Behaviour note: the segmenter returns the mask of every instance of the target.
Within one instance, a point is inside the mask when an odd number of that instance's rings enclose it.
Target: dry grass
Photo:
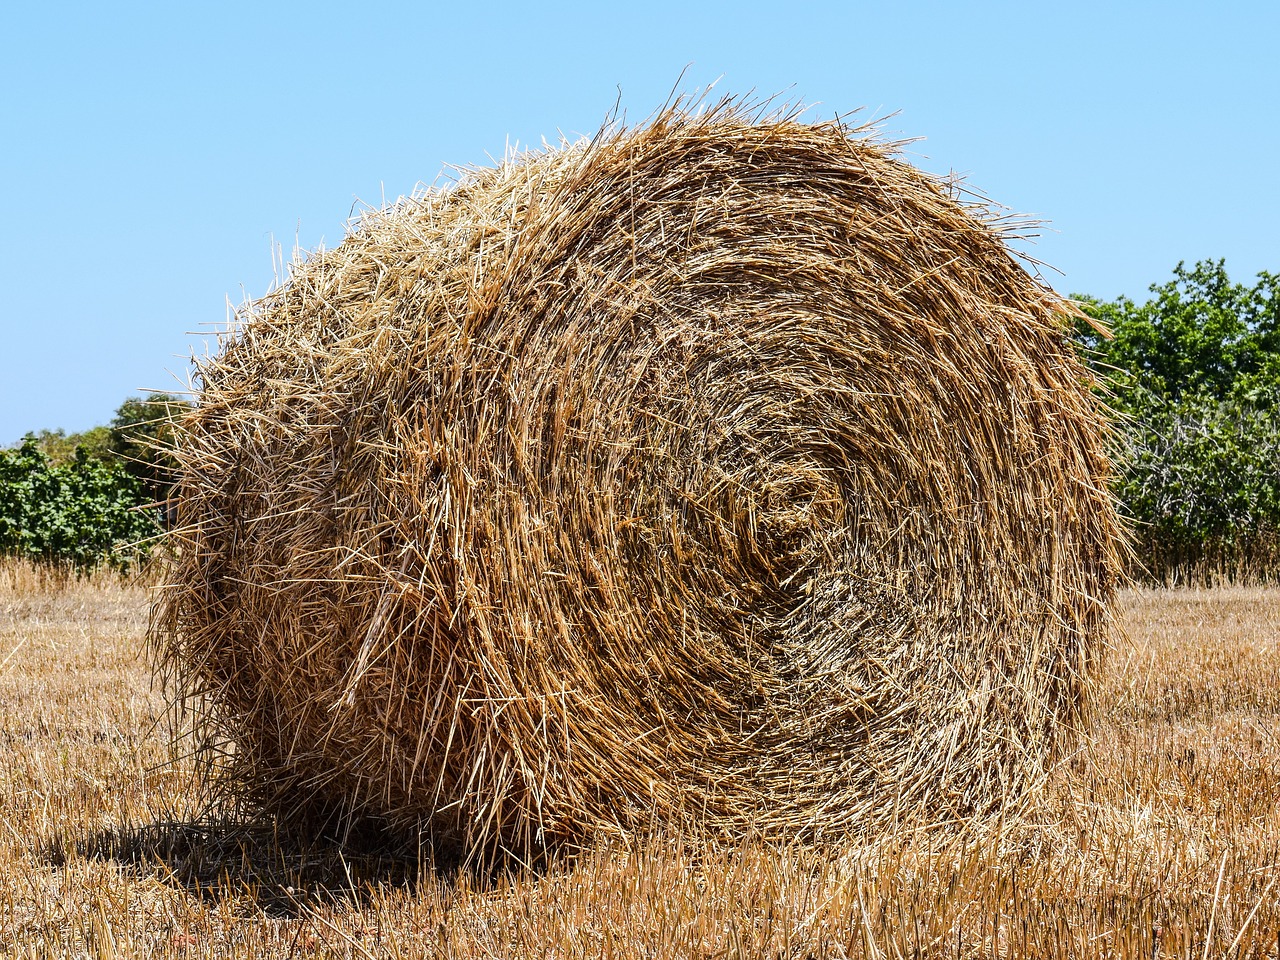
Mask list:
[[[199,371],[199,404],[178,433],[182,472],[176,566],[160,643],[208,732],[230,742],[229,785],[285,817],[379,815],[471,849],[531,850],[608,835],[625,839],[654,818],[731,837],[750,827],[777,839],[838,837],[912,818],[962,819],[1016,799],[1069,743],[1109,622],[1122,542],[1108,489],[1104,417],[1063,329],[1066,304],[1021,268],[994,223],[861,130],[748,112],[729,102],[697,115],[669,109],[641,127],[509,162],[364,218],[342,245],[302,263],[282,289],[245,309],[243,323]]]
[[[190,761],[170,758],[163,700],[153,692],[143,653],[147,592],[112,581],[43,583],[28,568],[0,568],[0,825],[0,955],[8,957],[793,957],[1280,957],[1280,591],[1260,589],[1132,592],[1121,599],[1132,638],[1115,653],[1100,695],[1099,719],[1086,750],[1060,768],[1018,825],[902,833],[870,843],[788,848],[748,840],[733,846],[675,838],[601,847],[536,870],[482,876],[393,848],[375,831],[338,840],[290,837],[265,825],[197,821]]]

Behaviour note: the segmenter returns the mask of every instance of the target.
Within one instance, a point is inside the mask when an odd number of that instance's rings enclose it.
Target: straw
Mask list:
[[[154,634],[168,675],[208,736],[217,780],[252,805],[291,817],[378,817],[466,849],[524,851],[662,824],[815,839],[883,828],[892,820],[976,817],[1008,806],[1068,746],[1084,715],[1119,576],[1120,526],[1108,488],[1107,419],[1063,332],[1069,306],[1020,267],[989,218],[864,130],[725,102],[697,111],[676,103],[637,128],[609,127],[591,141],[512,158],[363,217],[339,247],[307,258],[282,288],[243,309],[240,323],[198,371],[199,404],[181,426],[180,530]]]

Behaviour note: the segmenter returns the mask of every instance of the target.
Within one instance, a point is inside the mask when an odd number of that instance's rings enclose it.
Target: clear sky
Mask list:
[[[180,386],[201,331],[226,320],[227,304],[266,293],[275,275],[271,249],[337,244],[355,204],[395,199],[452,165],[484,164],[513,144],[594,131],[619,97],[629,119],[640,120],[663,103],[684,69],[683,91],[772,94],[811,104],[815,120],[863,107],[895,136],[917,138],[909,159],[934,173],[958,172],[995,202],[1052,223],[1028,252],[1062,271],[1045,275],[1062,292],[1140,296],[1180,261],[1223,257],[1236,280],[1280,269],[1280,5],[1273,2],[1159,3],[697,3],[354,3],[65,4],[5,3],[0,18],[0,167],[7,216],[0,238],[0,445],[40,428],[79,430],[107,421],[126,395]]]

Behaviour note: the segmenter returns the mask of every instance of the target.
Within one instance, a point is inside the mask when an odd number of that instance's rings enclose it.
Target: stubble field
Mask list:
[[[578,853],[527,872],[514,864],[484,875],[435,863],[429,852],[393,848],[375,834],[336,839],[289,837],[286,829],[201,818],[193,765],[171,749],[163,698],[153,687],[145,649],[148,591],[108,579],[60,584],[43,580],[28,567],[6,565],[0,569],[0,950],[4,957],[1081,957],[1280,957],[1280,591],[1257,588],[1128,592],[1122,600],[1129,635],[1112,652],[1090,741],[1045,780],[1021,817],[1001,823],[925,828],[831,850],[768,846],[749,839],[730,849],[667,836]]]

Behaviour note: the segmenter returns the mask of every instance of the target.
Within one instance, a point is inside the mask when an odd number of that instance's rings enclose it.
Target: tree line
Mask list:
[[[1134,531],[1134,574],[1159,581],[1204,579],[1211,576],[1272,577],[1280,570],[1280,275],[1262,272],[1251,285],[1231,281],[1222,260],[1177,265],[1170,281],[1149,287],[1150,298],[1140,303],[1123,296],[1111,302],[1077,295],[1083,314],[1069,332],[1116,417],[1114,492]],[[190,404],[177,396],[158,393],[148,398],[128,397],[107,426],[68,436],[59,430],[28,434],[18,446],[0,451],[0,552],[83,571],[103,564],[127,570],[145,558],[171,520],[175,467],[171,453],[173,422]]]

